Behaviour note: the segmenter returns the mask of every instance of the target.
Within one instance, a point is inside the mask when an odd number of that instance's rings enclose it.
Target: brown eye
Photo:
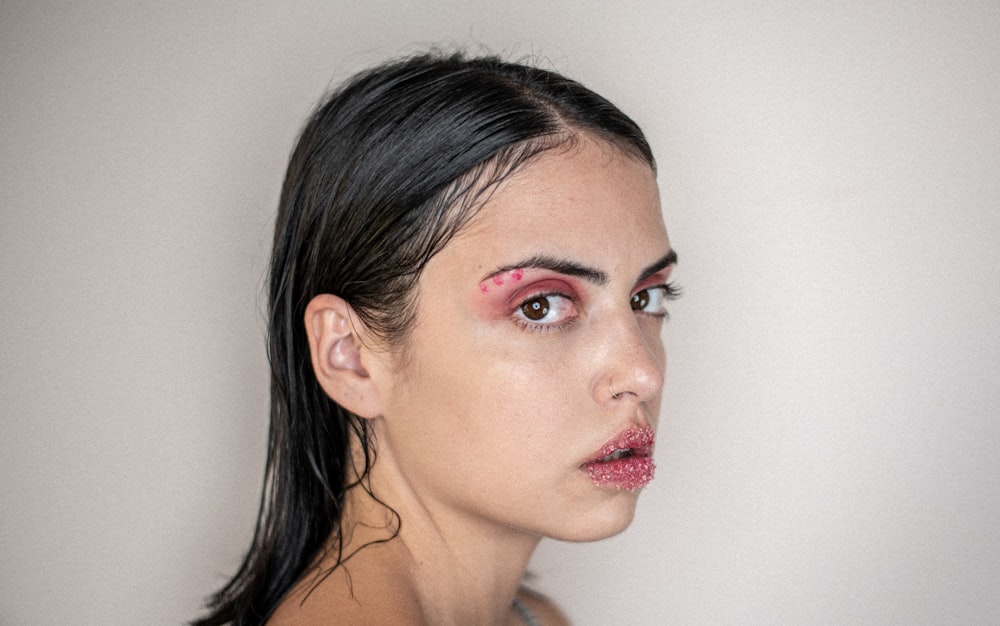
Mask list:
[[[523,303],[520,308],[522,313],[528,320],[535,321],[539,321],[545,318],[549,311],[550,307],[548,298],[545,296],[538,296]]]
[[[640,311],[645,309],[649,305],[650,299],[649,290],[642,290],[632,296],[630,304],[631,304],[631,309],[635,311]]]

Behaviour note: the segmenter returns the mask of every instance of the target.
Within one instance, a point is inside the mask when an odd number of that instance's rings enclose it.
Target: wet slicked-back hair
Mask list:
[[[307,304],[316,294],[333,293],[345,299],[371,331],[390,344],[403,342],[414,317],[415,284],[424,266],[475,213],[484,193],[541,152],[573,143],[582,134],[593,136],[654,167],[653,155],[639,127],[605,98],[556,73],[491,57],[427,54],[389,63],[356,75],[326,99],[307,122],[289,163],[277,215],[269,280],[268,343],[271,372],[271,418],[264,488],[253,543],[236,576],[210,600],[210,613],[196,624],[257,624],[265,622],[291,587],[308,572],[323,550],[332,549],[338,567],[351,555],[344,553],[340,525],[345,490],[355,485],[345,477],[366,474],[375,457],[366,423],[336,404],[324,393],[313,372],[303,318]],[[363,467],[354,468],[349,444],[354,436],[364,450]]]

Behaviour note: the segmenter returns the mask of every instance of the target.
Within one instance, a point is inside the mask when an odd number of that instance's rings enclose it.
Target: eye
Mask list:
[[[527,301],[520,306],[521,313],[528,319],[532,321],[539,321],[545,318],[548,313],[550,308],[549,301],[547,296],[539,296]]]
[[[647,288],[639,291],[632,296],[630,301],[630,305],[633,311],[640,312],[659,317],[665,317],[668,313],[666,307],[667,301],[674,300],[678,296],[678,292],[674,289],[672,285],[666,284]]]
[[[571,298],[560,294],[551,293],[536,295],[520,303],[515,311],[516,318],[525,325],[531,328],[555,327],[574,318],[577,314],[575,306]]]

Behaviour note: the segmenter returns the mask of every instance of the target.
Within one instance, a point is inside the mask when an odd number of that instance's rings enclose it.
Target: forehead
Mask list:
[[[558,147],[542,153],[521,167],[496,187],[476,215],[456,237],[452,244],[470,246],[482,252],[521,245],[533,252],[546,251],[584,258],[594,251],[624,244],[631,247],[654,248],[661,254],[669,245],[663,221],[655,175],[650,165],[604,141],[585,136],[566,147]]]

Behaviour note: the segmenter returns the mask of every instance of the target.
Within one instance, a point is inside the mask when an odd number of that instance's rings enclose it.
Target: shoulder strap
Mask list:
[[[515,597],[512,602],[512,606],[527,626],[542,626],[534,614],[526,604],[522,602],[519,598]]]

